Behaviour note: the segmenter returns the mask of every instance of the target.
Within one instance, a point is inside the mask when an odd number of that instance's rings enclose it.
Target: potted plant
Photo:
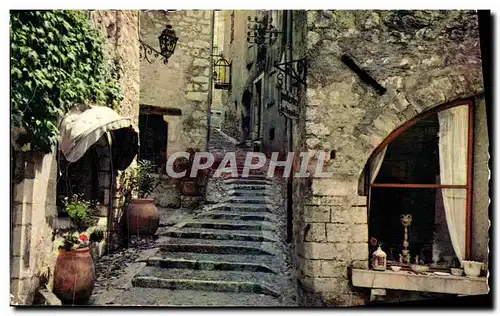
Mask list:
[[[160,219],[157,207],[156,207],[154,198],[147,198],[161,183],[159,177],[153,175],[155,166],[151,161],[143,160],[138,162],[131,172],[130,171],[128,182],[131,189],[131,195],[138,198],[126,198],[126,203],[128,203],[128,207],[126,211],[126,222],[129,234],[134,235],[139,234],[150,235],[154,235],[158,228]]]
[[[85,200],[82,194],[75,194],[70,198],[66,197],[63,201],[64,208],[65,208],[72,222],[78,229],[87,228],[95,224],[95,213],[97,209],[97,203]]]
[[[174,166],[175,172],[181,172],[186,171],[185,175],[180,179],[180,190],[182,195],[189,196],[197,196],[201,195],[201,190],[204,186],[208,173],[207,169],[198,170],[197,177],[193,179],[190,175],[193,167],[195,153],[200,151],[198,149],[190,148],[186,150],[189,154],[189,158],[182,157],[175,162]]]
[[[104,232],[99,229],[96,229],[88,235],[84,233],[68,233],[63,236],[63,241],[59,247],[59,253],[54,270],[53,292],[62,301],[66,303],[83,303],[88,300],[93,290],[95,282],[95,274],[94,263],[90,251],[90,247],[91,243],[97,243],[103,240],[104,236]]]

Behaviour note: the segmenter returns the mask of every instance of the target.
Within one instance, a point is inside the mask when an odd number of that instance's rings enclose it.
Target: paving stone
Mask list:
[[[256,307],[279,306],[281,305],[278,299],[269,295],[249,293],[235,293],[227,292],[223,295],[219,292],[206,291],[178,290],[146,288],[132,288],[128,291],[124,292],[114,301],[114,305],[127,306],[175,306],[194,307],[215,306],[213,307],[223,306],[242,307],[247,306]]]

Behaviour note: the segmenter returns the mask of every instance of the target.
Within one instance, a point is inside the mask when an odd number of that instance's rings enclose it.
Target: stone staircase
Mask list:
[[[159,250],[155,255],[147,259],[147,266],[132,279],[133,287],[128,290],[128,305],[185,306],[291,306],[295,305],[294,285],[288,272],[287,248],[284,242],[284,233],[285,229],[283,203],[276,203],[273,198],[277,193],[278,185],[271,180],[264,179],[265,170],[261,170],[249,178],[231,178],[222,180],[225,194],[221,201],[202,211],[176,229],[161,232],[158,240]],[[217,131],[213,129],[210,150],[223,152],[237,149]],[[239,149],[237,153],[238,164],[243,162],[246,151]],[[127,305],[126,296],[122,296],[124,301],[117,304]]]

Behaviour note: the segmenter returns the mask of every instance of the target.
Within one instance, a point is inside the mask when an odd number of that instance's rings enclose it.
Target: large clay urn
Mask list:
[[[142,199],[132,199],[129,207],[127,211],[127,223],[128,231],[130,235],[154,235],[158,228],[160,219],[157,207],[156,207],[154,199],[149,199],[146,198]]]
[[[92,293],[95,282],[95,275],[94,264],[89,247],[68,251],[60,248],[59,253],[54,270],[53,293],[63,302],[73,304],[81,304],[86,302]]]

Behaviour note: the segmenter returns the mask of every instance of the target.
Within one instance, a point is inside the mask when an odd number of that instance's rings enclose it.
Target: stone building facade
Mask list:
[[[191,148],[205,149],[207,130],[207,109],[210,68],[211,17],[212,11],[190,10],[167,11],[163,10],[151,10],[140,12],[140,38],[149,45],[159,50],[158,37],[165,28],[166,24],[171,24],[179,39],[174,52],[167,64],[163,64],[161,59],[150,56],[150,59],[156,59],[152,64],[143,58],[140,64],[140,104],[162,109],[175,110],[180,110],[180,115],[165,112],[164,119],[168,125],[168,133],[167,154]]]
[[[365,168],[375,150],[396,130],[428,111],[436,111],[446,104],[470,99],[474,106],[473,159],[472,169],[471,244],[469,258],[487,263],[488,222],[488,137],[477,14],[469,11],[348,11],[326,10],[313,11],[295,10],[292,14],[291,44],[293,60],[305,59],[307,64],[306,85],[299,88],[298,119],[292,122],[293,148],[287,148],[286,119],[280,115],[280,90],[276,86],[275,62],[287,61],[285,57],[287,41],[286,11],[222,11],[225,17],[225,39],[224,54],[232,64],[232,89],[222,96],[226,118],[221,130],[241,141],[263,136],[260,151],[309,152],[313,162],[318,151],[326,151],[325,171],[333,174],[332,178],[297,178],[293,180],[292,217],[293,242],[289,244],[295,254],[302,305],[350,306],[366,304],[370,298],[370,288],[353,286],[353,270],[367,270],[370,265],[370,200],[364,188]],[[248,17],[272,16],[275,27],[281,32],[277,41],[265,45],[265,53],[257,57],[246,42]],[[254,111],[259,103],[255,83],[261,77],[264,82],[261,92],[262,106],[260,132],[253,128],[253,135],[244,134],[243,122],[246,115],[255,121]],[[422,293],[415,289],[411,292],[388,289],[386,299],[407,300],[418,296]],[[484,281],[479,287],[469,286],[473,294],[484,294]],[[345,63],[346,59],[358,67],[357,73]],[[268,136],[269,128],[275,128],[274,142]],[[371,77],[376,84],[366,82],[366,76]]]
[[[365,304],[370,296],[367,289],[352,286],[352,269],[367,269],[369,265],[369,201],[365,192],[359,188],[364,178],[363,171],[373,152],[394,130],[426,111],[456,100],[472,98],[476,110],[475,115],[472,222],[472,252],[470,257],[487,263],[488,226],[488,142],[477,16],[475,12],[463,11],[320,11],[294,12],[294,28],[300,28],[294,34],[294,58],[307,58],[307,88],[301,99],[301,119],[294,128],[294,151],[306,150],[310,152],[325,151],[330,153],[326,168],[334,176],[326,179],[295,180],[294,197],[294,237],[304,305],[354,305]],[[364,81],[342,61],[344,54],[365,70],[385,89],[382,94]]]
[[[55,229],[67,228],[68,222],[58,217],[57,198],[58,164],[57,147],[47,155],[31,152],[11,152],[12,166],[12,193],[11,262],[11,303],[21,305],[33,303],[37,288],[47,284],[50,288],[61,237],[55,234]],[[106,41],[109,57],[114,63],[119,72],[118,79],[124,93],[124,98],[118,110],[119,114],[129,117],[138,123],[139,109],[139,58],[138,35],[138,11],[129,11],[113,10],[111,11],[94,11],[88,12],[96,27],[101,30]],[[107,142],[104,138],[94,146],[100,155],[98,168],[99,178],[97,189],[104,192],[102,199],[106,207],[112,193],[109,187],[111,178],[117,175],[110,172],[110,155]],[[103,212],[99,224],[106,230],[107,220],[107,213]],[[96,249],[99,254],[103,249]]]
[[[232,66],[231,89],[223,94],[224,114],[226,119],[222,127],[223,131],[240,141],[254,139],[261,139],[262,151],[268,154],[274,151],[284,153],[286,149],[282,146],[287,143],[286,132],[287,119],[280,112],[278,108],[279,98],[278,79],[278,72],[275,63],[283,61],[286,48],[285,19],[284,10],[267,11],[262,10],[254,11],[234,10],[232,11],[221,11],[225,18],[224,54]],[[263,43],[257,44],[253,32],[255,18],[268,21],[268,28],[273,27],[276,36],[271,40],[269,32],[262,37]],[[247,38],[249,30],[252,36],[248,42]]]

